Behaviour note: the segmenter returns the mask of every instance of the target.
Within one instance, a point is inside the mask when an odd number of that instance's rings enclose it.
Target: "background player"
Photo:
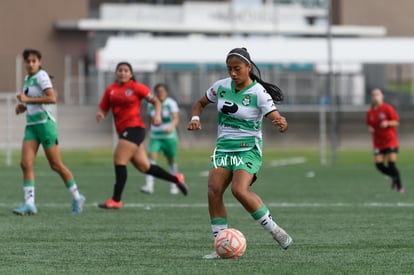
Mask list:
[[[56,96],[49,76],[47,72],[41,68],[41,60],[42,56],[39,50],[32,49],[26,49],[23,53],[23,57],[27,74],[24,81],[23,93],[18,94],[17,97],[20,103],[15,107],[16,115],[26,111],[26,125],[22,147],[21,156],[21,168],[23,172],[23,187],[25,203],[13,210],[13,213],[20,215],[30,215],[38,213],[35,204],[35,176],[33,168],[34,163],[40,144],[42,144],[47,159],[51,168],[60,175],[73,199],[72,206],[72,214],[77,215],[81,212],[85,201],[85,197],[79,193],[77,185],[71,172],[62,162],[58,143],[58,134],[55,117],[52,115],[51,104],[56,104]]]
[[[127,62],[121,62],[117,64],[115,72],[116,77],[116,81],[107,87],[99,105],[99,110],[96,116],[98,122],[102,121],[111,109],[113,115],[115,126],[119,139],[114,153],[115,183],[112,196],[104,203],[97,206],[107,209],[121,209],[123,204],[121,198],[127,179],[127,166],[128,162],[132,163],[136,169],[143,173],[152,175],[170,182],[174,182],[183,194],[187,196],[188,190],[186,184],[185,186],[183,175],[178,173],[173,175],[156,165],[149,162],[143,143],[145,136],[145,126],[140,113],[141,100],[146,99],[154,105],[155,113],[152,124],[161,125],[161,105],[158,99],[152,95],[149,88],[143,84],[136,82],[131,65]]]
[[[404,193],[404,189],[401,182],[399,171],[396,166],[397,156],[399,146],[396,129],[399,125],[399,116],[391,105],[384,103],[384,95],[380,89],[374,89],[371,93],[371,106],[367,113],[366,122],[368,129],[371,133],[372,137],[374,152],[374,161],[377,169],[384,174],[390,176],[392,180],[391,188],[397,190],[397,192]],[[388,166],[385,165],[385,160],[388,164]]]
[[[159,100],[161,104],[161,118],[162,122],[161,125],[157,125],[151,124],[150,129],[150,140],[148,152],[150,162],[155,165],[156,163],[160,152],[163,152],[168,162],[170,169],[170,173],[175,174],[178,172],[177,165],[175,161],[177,152],[178,138],[176,128],[179,122],[179,110],[177,102],[175,100],[168,96],[168,90],[166,84],[160,83],[154,86],[155,95]],[[149,194],[154,194],[154,177],[151,175],[146,175],[146,184],[141,188],[141,192]],[[148,106],[148,111],[152,120],[157,113],[153,104],[149,103]],[[170,194],[178,194],[179,191],[175,183],[172,183],[170,189]]]

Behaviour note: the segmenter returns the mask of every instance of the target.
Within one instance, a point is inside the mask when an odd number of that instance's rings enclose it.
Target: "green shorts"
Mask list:
[[[53,146],[58,144],[58,134],[57,127],[55,122],[49,119],[46,123],[31,125],[27,125],[25,129],[25,132],[23,140],[26,141],[33,140],[38,142],[42,144],[43,148],[49,148]]]
[[[167,158],[173,159],[177,156],[177,151],[178,139],[176,138],[160,139],[156,139],[152,138],[151,137],[149,146],[148,153],[153,153],[158,154],[162,151]]]
[[[251,174],[256,174],[259,170],[262,164],[262,157],[260,151],[256,149],[252,149],[248,151],[232,152],[222,152],[216,151],[211,163],[210,168],[221,167],[228,169],[233,172],[237,170],[244,170]]]

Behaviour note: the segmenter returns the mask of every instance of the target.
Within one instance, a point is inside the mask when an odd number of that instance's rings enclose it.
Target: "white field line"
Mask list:
[[[278,208],[337,208],[360,207],[384,208],[401,207],[414,207],[414,203],[403,203],[399,202],[393,203],[371,202],[361,203],[290,203],[284,202],[278,203],[272,202],[274,203],[266,203],[267,207]],[[146,209],[151,208],[186,208],[190,207],[195,208],[206,208],[208,207],[207,203],[124,203],[123,206],[125,208],[142,208]],[[67,204],[63,203],[36,203],[36,207],[57,208],[66,208],[70,206],[69,201]],[[227,203],[226,206],[231,208],[236,207],[241,207],[241,205],[237,203]],[[97,207],[98,203],[96,202],[89,203],[85,203],[85,207]],[[14,208],[8,203],[0,203],[0,207]]]
[[[298,157],[288,158],[284,159],[274,160],[270,162],[270,166],[272,167],[276,167],[292,165],[296,165],[306,163],[306,158],[302,156]]]

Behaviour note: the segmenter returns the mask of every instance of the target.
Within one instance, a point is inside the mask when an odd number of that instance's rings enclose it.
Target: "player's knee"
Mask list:
[[[58,172],[58,173],[62,171],[63,167],[64,166],[56,162],[52,162],[49,164],[51,169],[56,172]]]
[[[21,169],[25,171],[26,170],[31,169],[33,165],[33,162],[27,161],[22,160],[20,163],[20,165]]]
[[[236,185],[232,185],[231,187],[231,191],[234,197],[239,200],[245,197],[246,196],[247,190],[241,189],[243,188],[240,188]]]

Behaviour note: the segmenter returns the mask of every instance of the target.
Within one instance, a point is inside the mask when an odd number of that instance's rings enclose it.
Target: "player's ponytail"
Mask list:
[[[275,103],[280,103],[284,100],[284,96],[283,93],[279,87],[271,83],[265,82],[261,77],[261,73],[259,69],[255,63],[251,60],[250,55],[247,51],[247,49],[245,48],[236,48],[232,50],[231,50],[227,56],[226,61],[231,56],[236,56],[240,58],[243,62],[249,65],[250,64],[252,65],[252,69],[249,74],[250,78],[253,80],[255,80],[262,85],[272,98]]]

